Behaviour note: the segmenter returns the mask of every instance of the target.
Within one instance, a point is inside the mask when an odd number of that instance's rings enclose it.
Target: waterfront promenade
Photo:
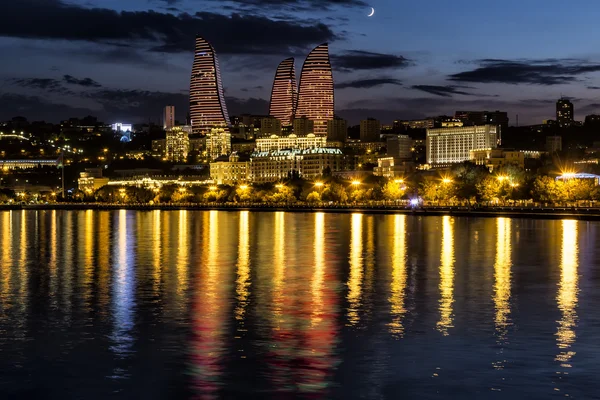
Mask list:
[[[402,214],[424,216],[436,216],[445,215],[483,217],[504,217],[558,219],[600,220],[600,207],[509,206],[487,207],[445,206],[431,206],[409,207],[402,205],[355,203],[357,204],[317,204],[301,203],[279,204],[249,203],[167,203],[155,204],[85,203],[51,203],[47,204],[22,204],[0,205],[0,210],[117,210],[122,209],[143,211],[160,210],[194,210],[205,211],[209,210],[228,211],[234,211],[247,210],[259,212],[274,212],[278,211],[293,212],[361,213],[370,214]]]

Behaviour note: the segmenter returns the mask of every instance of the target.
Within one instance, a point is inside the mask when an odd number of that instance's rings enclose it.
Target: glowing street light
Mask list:
[[[498,176],[497,179],[501,182],[502,182],[507,179],[509,179],[505,176]]]
[[[400,184],[404,183],[404,179],[398,179],[394,180],[394,182]]]
[[[215,191],[217,190],[217,186],[210,186],[209,189],[211,191]]]
[[[248,189],[248,185],[240,185],[240,189],[242,190],[246,190]]]
[[[354,186],[358,186],[362,183],[360,181],[356,181],[356,180],[352,182],[352,185]]]
[[[316,187],[321,188],[324,186],[324,183],[322,182],[317,182],[313,185]]]
[[[452,180],[448,178],[445,178],[441,181],[445,184],[453,183],[452,182]]]
[[[278,184],[277,183],[276,188],[280,190],[284,188],[286,186],[282,184]]]

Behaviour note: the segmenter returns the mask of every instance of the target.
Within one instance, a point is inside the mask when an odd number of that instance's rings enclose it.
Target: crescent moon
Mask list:
[[[375,10],[372,6],[371,9],[372,9],[370,14],[368,14],[368,17],[370,17],[374,15],[375,11]]]

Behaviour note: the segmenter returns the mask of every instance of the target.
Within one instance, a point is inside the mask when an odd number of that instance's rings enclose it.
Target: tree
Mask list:
[[[312,203],[317,203],[322,201],[320,193],[314,191],[310,193],[309,193],[306,199],[307,202]]]
[[[384,199],[387,200],[393,201],[400,200],[404,196],[406,187],[401,183],[393,180],[389,180],[384,186],[382,191]]]

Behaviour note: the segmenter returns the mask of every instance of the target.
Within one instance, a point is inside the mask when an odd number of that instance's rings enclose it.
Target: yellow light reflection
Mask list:
[[[152,237],[153,242],[152,246],[153,266],[153,289],[155,294],[158,295],[160,293],[162,278],[162,262],[161,258],[162,254],[161,219],[161,210],[153,210]]]
[[[347,313],[349,325],[355,325],[360,321],[359,312],[359,308],[361,304],[363,269],[363,247],[362,238],[363,234],[362,229],[362,214],[352,214],[351,221],[351,230],[350,257],[349,259],[350,269],[348,281],[348,292],[347,299],[349,304]]]
[[[324,213],[315,213],[314,244],[314,253],[315,263],[311,286],[312,298],[312,303],[311,326],[317,326],[322,320],[322,316],[324,311],[323,292],[325,265],[324,243],[325,239]]]
[[[179,223],[178,246],[176,270],[177,274],[177,294],[181,297],[186,293],[188,286],[189,243],[188,232],[188,210],[179,210]]]
[[[406,312],[405,303],[405,294],[407,282],[406,259],[406,215],[394,215],[394,221],[391,253],[392,263],[392,275],[389,300],[391,307],[390,312],[392,319],[388,326],[391,334],[400,337],[404,335],[403,319]]]
[[[453,221],[450,216],[443,216],[442,243],[440,273],[440,298],[439,305],[440,319],[437,324],[437,330],[447,337],[448,330],[453,327],[453,314],[454,292],[454,242]]]
[[[249,235],[249,211],[241,211],[239,217],[239,234],[238,253],[237,272],[236,289],[237,301],[238,303],[235,310],[235,318],[239,321],[243,323],[250,293],[250,268],[249,264],[250,260]]]
[[[497,218],[497,225],[496,260],[494,265],[495,283],[494,291],[495,317],[495,324],[497,333],[501,337],[505,337],[507,328],[510,324],[509,318],[510,312],[511,280],[511,220],[507,218]]]
[[[276,323],[279,326],[281,315],[283,311],[284,290],[283,283],[285,272],[285,264],[284,260],[285,246],[285,214],[282,212],[275,212],[275,219],[274,242],[274,266],[273,289],[273,309]]]
[[[111,212],[107,211],[101,211],[99,215],[98,230],[97,228],[98,236],[97,256],[98,260],[98,280],[97,284],[98,296],[98,309],[102,315],[107,315],[110,301],[110,251],[111,249],[110,240],[112,228],[111,223]]]
[[[13,211],[2,212],[2,225],[1,229],[2,233],[2,259],[0,263],[0,272],[1,276],[0,289],[0,298],[2,305],[0,312],[0,316],[5,317],[5,314],[10,306],[11,277],[10,277],[13,261],[12,252],[13,248],[12,241],[13,240],[12,233],[12,215]]]
[[[557,344],[560,351],[555,360],[560,362],[562,367],[571,367],[570,360],[576,353],[570,350],[576,339],[575,329],[577,321],[576,309],[578,301],[578,230],[577,221],[571,220],[562,220],[562,227],[561,277],[557,297],[558,307],[562,314],[557,333]]]
[[[83,282],[83,296],[84,304],[87,310],[90,312],[92,287],[92,283],[94,264],[94,220],[93,222],[94,211],[90,210],[86,210],[84,218],[84,262],[82,278]]]

